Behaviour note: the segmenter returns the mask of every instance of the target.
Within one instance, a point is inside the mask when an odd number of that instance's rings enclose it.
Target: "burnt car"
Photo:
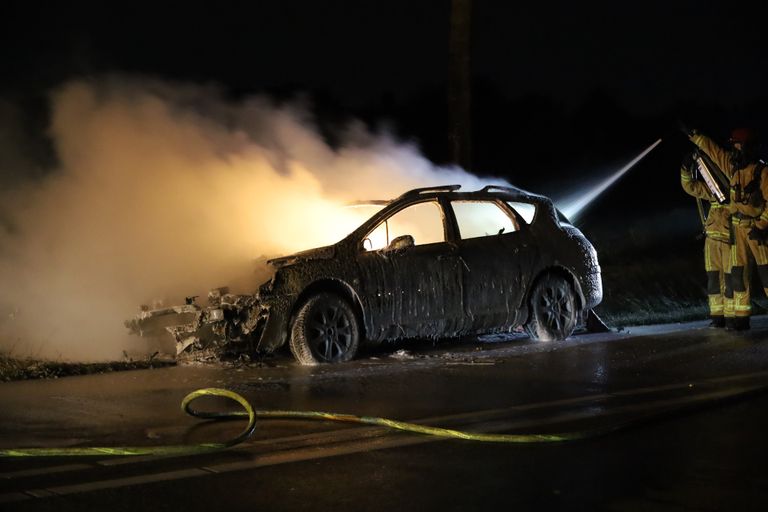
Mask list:
[[[184,306],[144,310],[126,324],[134,333],[146,335],[157,329],[157,321],[165,317],[187,317],[182,323],[161,326],[175,338],[177,353],[207,353],[271,352],[288,343],[293,356],[302,364],[332,363],[352,360],[362,342],[373,344],[404,338],[447,338],[476,334],[510,332],[523,326],[534,340],[562,340],[570,336],[602,298],[601,272],[594,246],[554,206],[550,199],[512,187],[486,186],[480,190],[463,192],[458,185],[414,189],[391,201],[339,243],[268,261],[275,273],[254,295],[232,295],[222,288],[209,293],[209,307],[199,307],[191,297]]]

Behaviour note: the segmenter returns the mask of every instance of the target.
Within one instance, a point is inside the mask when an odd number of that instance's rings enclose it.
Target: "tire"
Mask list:
[[[355,356],[360,340],[360,334],[356,314],[348,301],[332,293],[320,293],[309,298],[299,309],[292,323],[289,345],[292,353],[298,362],[304,365],[314,365],[324,363],[335,363],[349,361]]]
[[[566,279],[556,274],[548,273],[538,280],[530,296],[530,318],[525,327],[531,338],[538,341],[557,341],[564,340],[572,334],[577,324],[579,311],[576,298],[571,285]]]

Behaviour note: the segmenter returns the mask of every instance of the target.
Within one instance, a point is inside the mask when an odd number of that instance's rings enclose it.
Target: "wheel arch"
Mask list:
[[[294,302],[288,316],[287,332],[290,332],[291,326],[296,315],[300,307],[312,296],[323,292],[333,293],[349,301],[357,317],[360,334],[364,340],[366,333],[364,311],[358,295],[350,285],[343,281],[336,279],[327,278],[318,280],[313,282],[302,290]]]

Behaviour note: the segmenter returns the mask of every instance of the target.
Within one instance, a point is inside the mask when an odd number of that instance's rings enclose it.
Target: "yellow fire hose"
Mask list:
[[[206,388],[197,390],[189,394],[182,400],[181,407],[183,411],[193,416],[206,419],[228,419],[236,417],[248,416],[248,424],[240,435],[224,443],[206,443],[183,445],[105,447],[28,448],[14,449],[0,449],[0,457],[84,456],[107,455],[123,456],[134,455],[153,455],[176,456],[197,454],[222,450],[237,445],[250,437],[255,429],[256,425],[256,416],[251,405],[245,398],[238,394],[224,389],[214,388]],[[196,411],[190,407],[191,402],[203,396],[218,396],[227,398],[238,402],[246,411],[228,412],[208,412]]]
[[[410,423],[384,418],[314,411],[269,410],[255,411],[249,402],[239,394],[228,390],[217,388],[202,388],[189,394],[181,401],[181,409],[188,414],[197,418],[222,420],[247,417],[248,421],[245,429],[236,437],[222,443],[206,443],[179,445],[103,447],[26,448],[0,449],[0,458],[19,457],[82,456],[108,455],[113,456],[148,455],[163,456],[178,456],[199,454],[223,450],[239,444],[247,440],[255,430],[257,418],[281,418],[334,421],[387,427],[393,429],[419,434],[484,442],[511,443],[550,443],[571,441],[596,437],[625,428],[631,422],[626,422],[597,429],[555,434],[493,434],[475,433]],[[191,403],[202,396],[213,396],[224,397],[238,402],[245,411],[219,412],[198,411],[192,408]],[[754,391],[758,388],[753,388],[739,394]]]

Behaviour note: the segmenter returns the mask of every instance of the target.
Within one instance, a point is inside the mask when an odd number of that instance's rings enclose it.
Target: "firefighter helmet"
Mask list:
[[[732,144],[739,143],[746,145],[754,142],[755,137],[753,131],[748,128],[737,128],[732,131],[731,136],[729,140]]]
[[[741,169],[745,167],[756,159],[756,138],[754,132],[748,128],[737,128],[732,131],[729,141],[733,147],[730,153],[730,162],[735,170]]]

